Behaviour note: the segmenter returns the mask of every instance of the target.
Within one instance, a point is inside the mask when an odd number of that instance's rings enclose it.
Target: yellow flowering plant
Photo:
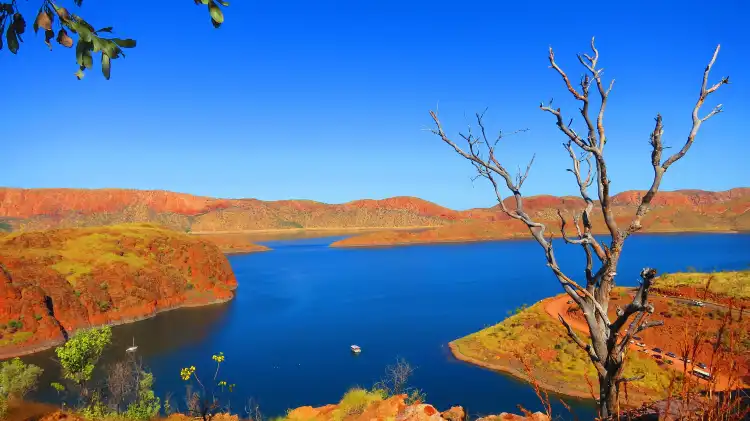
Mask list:
[[[200,387],[201,393],[192,393],[188,392],[189,397],[188,410],[190,414],[198,417],[204,421],[209,421],[218,413],[225,409],[228,411],[228,407],[222,407],[216,388],[218,387],[221,394],[226,390],[233,392],[236,384],[229,384],[224,380],[218,380],[221,366],[225,359],[223,352],[220,352],[212,356],[212,360],[216,363],[216,366],[212,380],[210,384],[210,389],[207,389],[197,373],[195,366],[186,367],[181,369],[180,376],[182,380],[189,383],[194,380]]]

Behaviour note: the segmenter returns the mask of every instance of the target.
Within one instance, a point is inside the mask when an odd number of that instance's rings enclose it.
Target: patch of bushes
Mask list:
[[[111,303],[108,301],[98,301],[97,304],[98,307],[101,312],[105,312],[111,309]]]
[[[279,220],[279,223],[281,227],[286,228],[303,228],[303,225],[299,223],[293,221],[283,220]]]
[[[354,415],[361,414],[371,403],[383,400],[383,394],[378,391],[370,391],[360,388],[352,388],[342,397],[338,407],[333,414],[333,418],[335,421],[339,421],[350,415]]]
[[[43,371],[40,367],[33,365],[27,365],[18,358],[0,363],[0,417],[4,417],[8,407],[8,402],[10,401],[23,399],[28,393],[36,388],[38,379],[41,375]]]

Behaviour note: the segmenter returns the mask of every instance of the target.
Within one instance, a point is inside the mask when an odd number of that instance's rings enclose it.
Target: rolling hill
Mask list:
[[[516,221],[512,221],[496,207],[457,211],[414,197],[396,197],[379,200],[364,199],[341,204],[329,204],[306,200],[263,201],[255,199],[225,199],[162,191],[115,189],[32,189],[0,188],[0,231],[27,231],[55,228],[87,227],[127,223],[156,223],[175,230],[207,233],[296,229],[330,229],[431,227],[418,233],[410,231],[367,233],[343,241],[337,245],[366,245],[442,241],[465,241],[502,238],[525,235],[525,227]],[[645,232],[716,231],[740,231],[750,229],[750,188],[737,188],[720,192],[685,190],[659,193],[653,203],[653,210],[644,222]],[[583,201],[578,197],[541,195],[525,198],[525,210],[537,218],[557,227],[557,208],[569,215],[582,209]],[[613,197],[615,215],[624,222],[632,215],[643,191],[627,191]],[[506,206],[513,208],[512,199],[506,199]],[[594,215],[595,222],[601,219],[601,215]]]

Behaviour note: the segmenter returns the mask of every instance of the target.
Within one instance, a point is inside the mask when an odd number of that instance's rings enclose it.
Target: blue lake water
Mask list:
[[[452,405],[463,405],[472,415],[516,411],[519,403],[532,410],[542,409],[531,387],[506,375],[479,368],[454,360],[447,347],[448,342],[502,320],[508,312],[525,303],[530,304],[562,290],[544,263],[542,250],[534,241],[514,241],[366,249],[339,249],[327,247],[336,237],[265,242],[275,250],[270,252],[228,257],[240,284],[235,299],[229,303],[201,308],[175,310],[144,321],[114,328],[115,342],[106,359],[120,358],[134,336],[146,365],[155,373],[157,394],[174,393],[173,404],[184,406],[185,388],[178,375],[181,367],[193,365],[206,375],[212,367],[211,355],[222,351],[226,356],[224,379],[237,385],[231,406],[240,413],[246,399],[252,397],[267,415],[280,415],[288,408],[337,402],[347,389],[356,385],[369,387],[383,376],[384,368],[401,356],[417,367],[410,384],[427,392],[428,401],[442,410]],[[750,234],[682,234],[678,235],[639,235],[628,238],[617,281],[622,285],[635,285],[642,266],[653,266],[661,272],[683,271],[692,268],[701,271],[748,269],[750,265]],[[555,241],[561,266],[573,274],[584,258],[579,248]],[[58,370],[50,361],[52,352],[45,352],[25,358],[46,368],[44,385],[58,377]],[[593,413],[593,403],[565,398],[582,418]],[[349,345],[358,343],[363,350],[360,356],[351,355]],[[53,399],[49,386],[39,390],[41,398]]]

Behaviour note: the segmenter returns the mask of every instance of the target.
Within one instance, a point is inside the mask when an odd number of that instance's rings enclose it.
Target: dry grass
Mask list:
[[[457,340],[453,343],[463,355],[498,368],[506,367],[516,371],[524,371],[517,355],[520,351],[536,378],[544,385],[551,386],[561,392],[581,396],[589,396],[589,388],[585,377],[596,380],[596,372],[584,352],[575,344],[570,341],[562,325],[547,314],[540,302],[507,318],[502,322]],[[676,373],[660,367],[654,359],[636,352],[628,352],[624,377],[632,377],[643,374],[646,378],[630,385],[634,400],[647,397],[658,398],[667,396],[667,389]]]
[[[120,263],[138,269],[147,264],[145,257],[148,253],[146,246],[153,238],[169,239],[182,234],[151,224],[123,224],[111,226],[54,230],[42,233],[16,233],[4,236],[0,241],[0,251],[3,247],[17,241],[29,241],[26,247],[6,247],[8,253],[22,253],[29,257],[42,258],[54,258],[58,261],[50,267],[65,276],[74,287],[80,278],[92,272],[95,267]],[[50,240],[49,244],[42,242],[34,243],[33,235],[43,235]],[[128,247],[128,252],[121,246],[122,242],[134,243],[136,247]]]
[[[708,289],[709,292],[718,296],[743,300],[750,300],[750,271],[727,271],[729,272],[706,273],[682,273],[666,274],[658,278],[655,285],[661,289],[692,288],[703,289],[706,285],[710,277],[711,279]]]

